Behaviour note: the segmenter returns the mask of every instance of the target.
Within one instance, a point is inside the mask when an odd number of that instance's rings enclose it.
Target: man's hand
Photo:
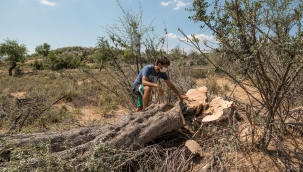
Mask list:
[[[185,95],[181,95],[180,100],[185,100],[183,99],[188,100],[188,97]]]
[[[159,86],[158,85],[157,89],[160,96],[162,96],[164,94],[164,90]]]

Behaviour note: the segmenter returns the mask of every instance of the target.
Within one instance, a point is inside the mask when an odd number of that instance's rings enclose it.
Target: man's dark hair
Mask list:
[[[169,67],[170,63],[170,62],[168,58],[164,56],[161,56],[157,59],[156,64],[157,66],[160,62],[161,65],[168,65]]]

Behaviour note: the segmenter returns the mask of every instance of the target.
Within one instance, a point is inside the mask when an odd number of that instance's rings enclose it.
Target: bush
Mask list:
[[[5,63],[2,60],[0,60],[0,66],[5,66]],[[0,58],[1,59],[1,58]]]
[[[37,60],[35,60],[33,66],[34,69],[37,70],[42,70],[43,68],[43,63]]]
[[[191,76],[195,78],[206,78],[208,71],[205,69],[199,68],[201,69],[191,69]]]
[[[220,85],[218,84],[216,78],[211,76],[206,79],[205,80],[205,85],[208,89],[210,94],[213,95],[218,95],[221,89]]]
[[[21,66],[17,66],[15,69],[14,77],[15,76],[16,77],[20,76],[24,74],[23,70],[19,67]]]
[[[71,69],[72,69],[76,68],[80,66],[84,66],[84,63],[81,58],[77,57],[73,58],[74,57],[67,57],[63,58],[59,58],[55,60],[51,63],[50,68],[52,70]]]

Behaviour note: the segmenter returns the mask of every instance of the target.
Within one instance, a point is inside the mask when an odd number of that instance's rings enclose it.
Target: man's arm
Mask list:
[[[147,77],[146,76],[142,76],[142,84],[145,86],[154,87],[158,88],[156,87],[159,87],[159,85],[155,83],[149,82]]]
[[[189,98],[185,95],[181,95],[174,85],[172,85],[174,84],[169,81],[171,80],[165,80],[166,83],[168,87],[176,93],[180,100],[184,99],[188,99]]]
[[[158,91],[158,92],[161,97],[164,93],[164,90],[156,83],[149,82],[147,77],[145,76],[142,77],[142,82],[143,86],[155,87]]]

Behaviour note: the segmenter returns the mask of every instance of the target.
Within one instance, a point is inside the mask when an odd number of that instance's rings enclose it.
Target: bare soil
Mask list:
[[[218,83],[220,87],[224,87],[226,84],[229,88],[229,90],[224,93],[227,96],[233,97],[237,100],[244,103],[250,104],[252,102],[256,102],[249,96],[248,96],[246,92],[240,87],[236,85],[231,81],[227,79],[222,77],[218,77],[217,79],[216,77],[216,82]],[[258,93],[257,90],[250,87],[247,87],[247,88],[251,94],[257,98],[261,98],[260,97]],[[199,79],[197,80],[196,81],[197,87],[205,86],[205,79]]]

